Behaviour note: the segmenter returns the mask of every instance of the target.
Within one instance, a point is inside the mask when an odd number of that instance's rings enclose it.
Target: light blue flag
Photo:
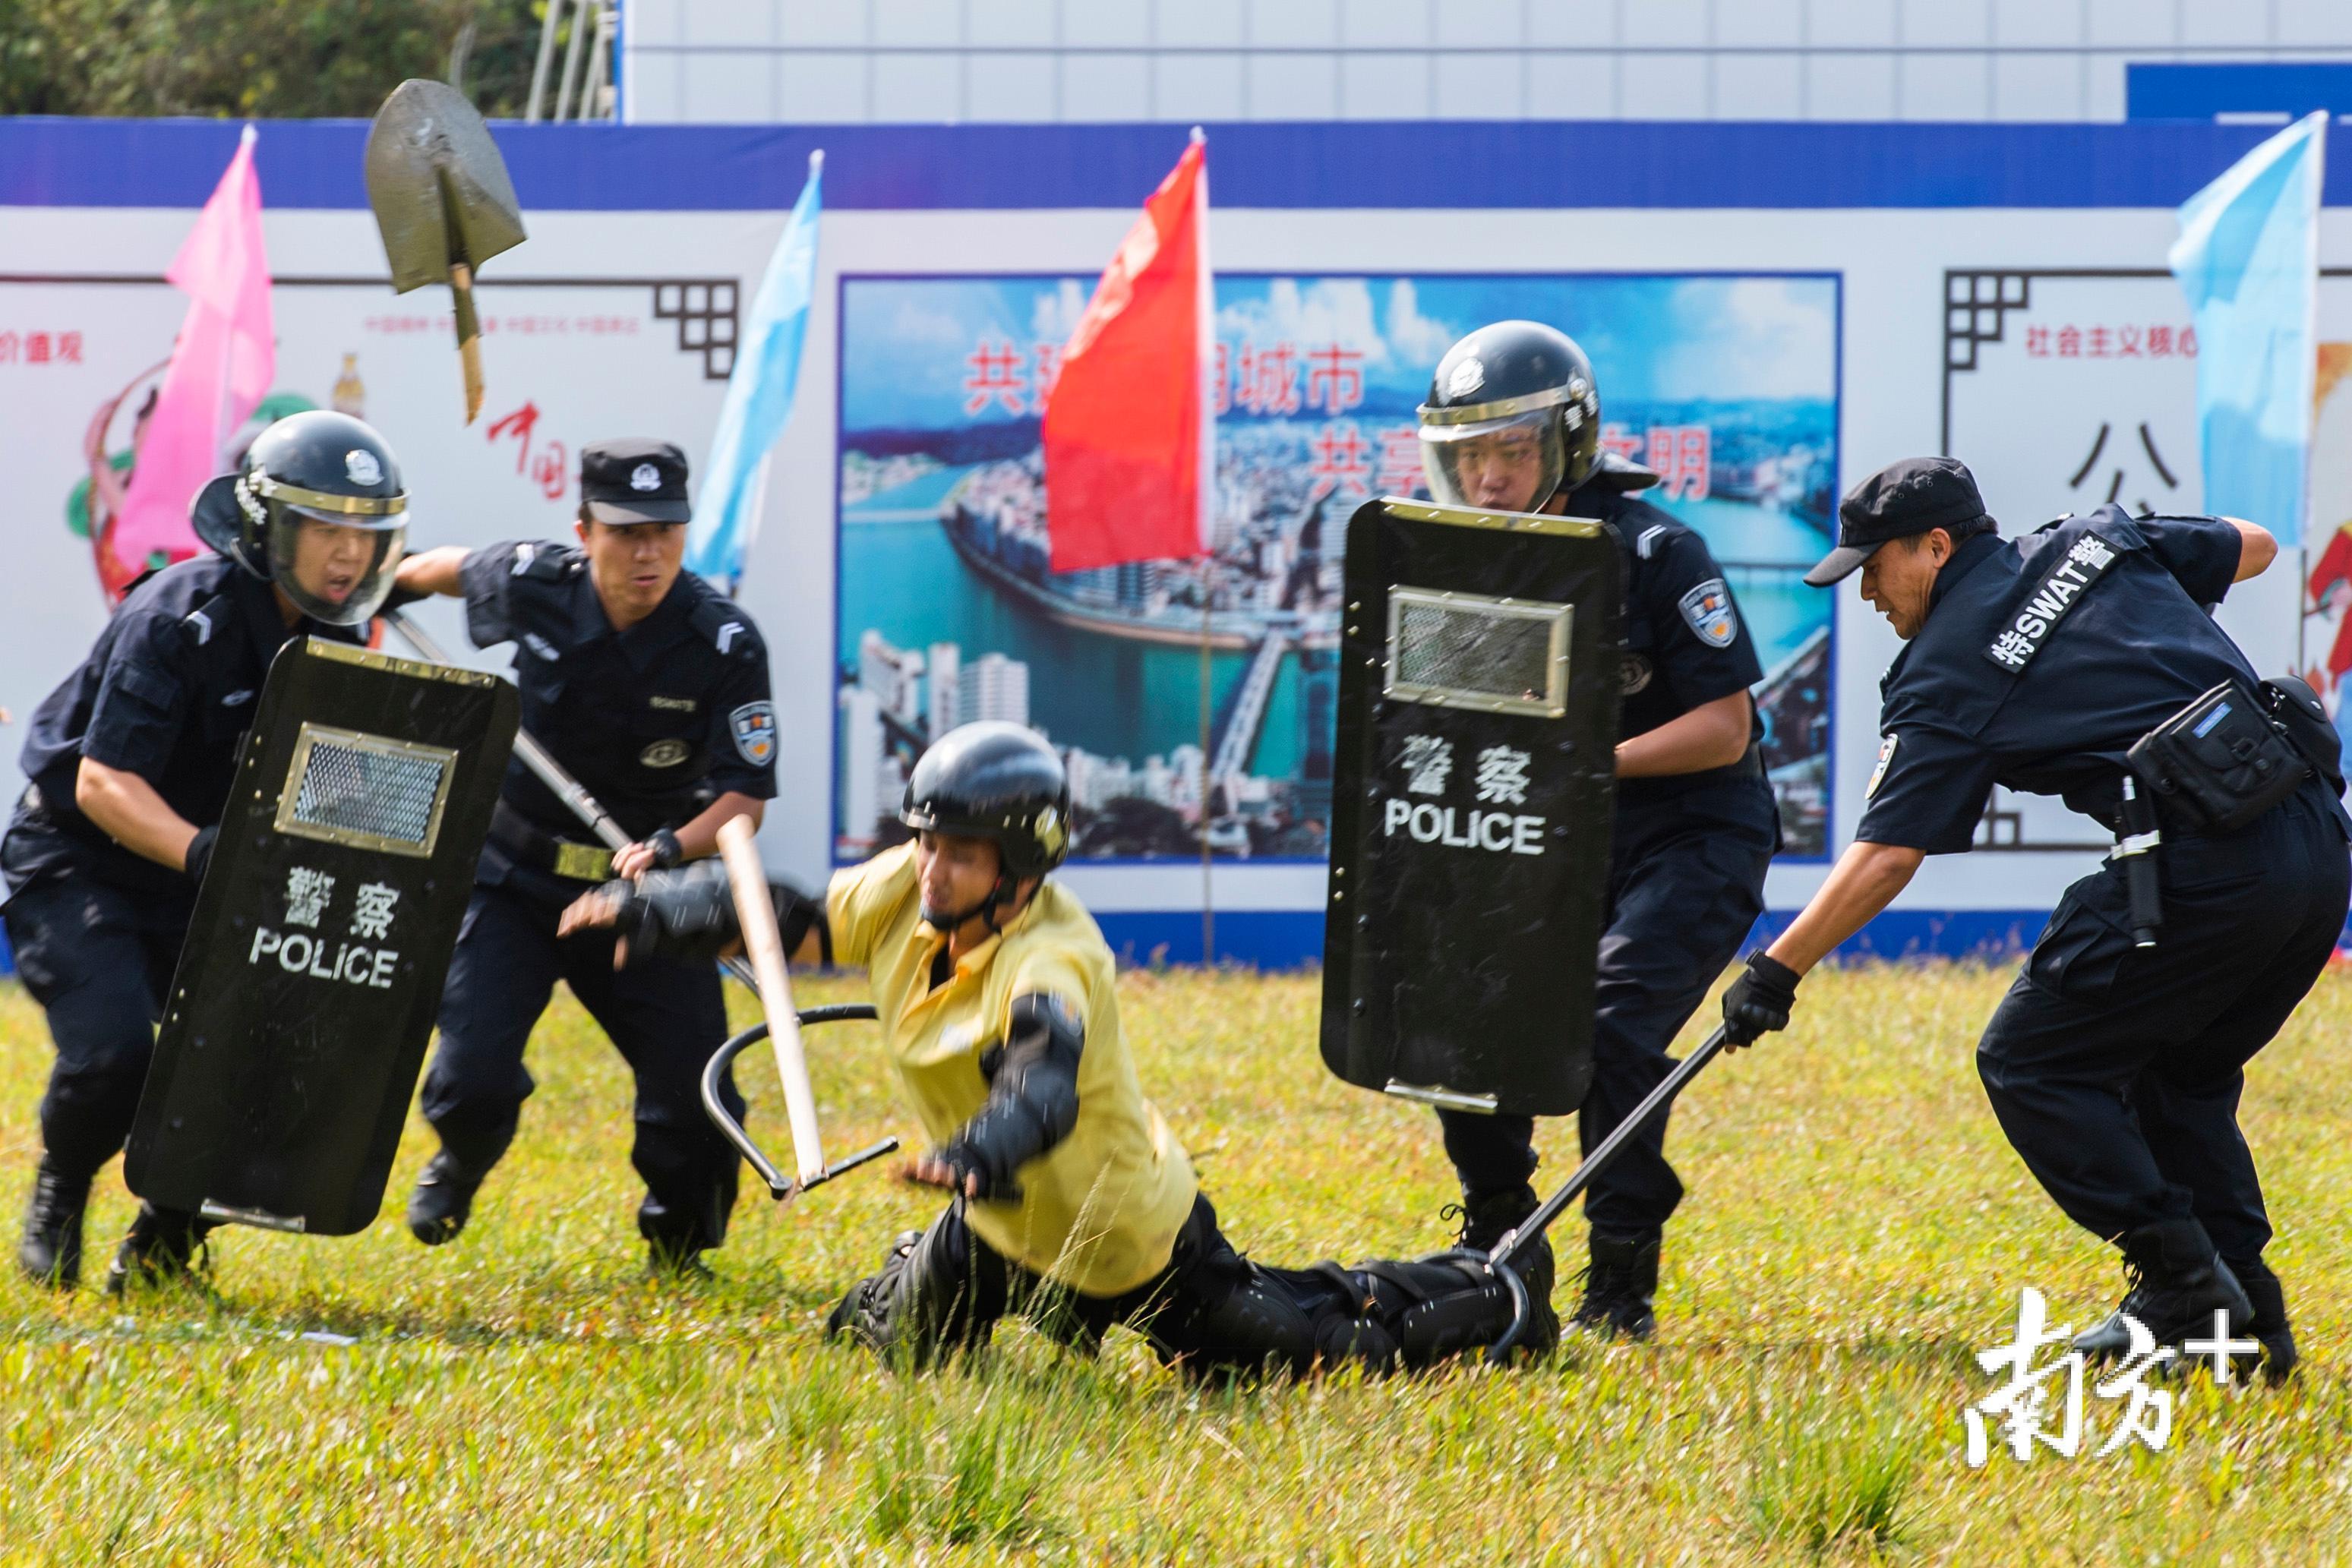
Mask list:
[[[772,255],[743,329],[689,529],[686,566],[704,578],[731,585],[739,580],[759,524],[765,459],[793,407],[815,277],[823,152],[811,153],[808,178]]]
[[[2180,235],[2169,251],[2168,263],[2189,298],[2198,339],[2197,395],[2206,513],[2241,517],[2265,528],[2284,546],[2299,546],[2304,535],[2315,372],[2317,242],[2326,112],[2315,112],[2263,142],[2179,208]]]

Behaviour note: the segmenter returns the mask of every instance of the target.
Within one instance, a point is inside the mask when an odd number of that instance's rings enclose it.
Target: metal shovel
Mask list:
[[[514,190],[504,162],[481,117],[462,94],[446,83],[415,78],[396,88],[375,115],[364,154],[365,179],[397,294],[444,280],[450,285],[463,375],[467,424],[478,417],[484,396],[478,342],[479,328],[472,294],[474,276],[483,262],[520,244],[527,237]]]

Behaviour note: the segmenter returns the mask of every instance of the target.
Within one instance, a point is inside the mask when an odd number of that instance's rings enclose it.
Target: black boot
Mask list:
[[[487,1164],[478,1169],[467,1166],[445,1145],[428,1163],[410,1197],[406,1211],[406,1223],[416,1239],[426,1246],[438,1246],[455,1239],[466,1227],[475,1197],[488,1173]]]
[[[78,1282],[81,1261],[83,1220],[91,1177],[85,1175],[77,1180],[60,1171],[53,1155],[44,1155],[38,1166],[17,1254],[21,1270],[33,1282],[58,1290],[71,1290]]]
[[[2186,1339],[2210,1337],[2216,1311],[2228,1312],[2231,1334],[2247,1329],[2255,1312],[2245,1291],[2221,1259],[2201,1223],[2189,1218],[2168,1220],[2126,1232],[2121,1239],[2125,1265],[2133,1283],[2116,1312],[2073,1340],[2073,1348],[2096,1359],[2117,1359],[2128,1354],[2131,1335],[2124,1319],[2127,1314],[2148,1331],[2157,1345],[2178,1347]]]
[[[1655,1328],[1654,1301],[1657,1282],[1661,1235],[1653,1231],[1638,1238],[1610,1238],[1596,1234],[1590,1237],[1584,1295],[1571,1321],[1574,1327],[1605,1337],[1622,1336],[1634,1341],[1649,1340]]]
[[[2237,1278],[2253,1308],[2252,1319],[2242,1331],[2263,1345],[2261,1375],[2267,1383],[2284,1383],[2300,1359],[2290,1328],[2281,1284],[2275,1274],[2257,1260],[2225,1260],[2229,1271]]]
[[[202,1288],[196,1270],[196,1258],[209,1227],[194,1214],[174,1210],[162,1210],[143,1201],[110,1266],[104,1288],[109,1295],[121,1295],[132,1287],[144,1289],[183,1285]]]
[[[1443,1217],[1461,1219],[1458,1248],[1488,1253],[1539,1207],[1537,1196],[1530,1185],[1523,1183],[1514,1187],[1473,1191],[1465,1188],[1462,1204],[1447,1206]],[[1520,1347],[1541,1354],[1558,1346],[1560,1324],[1550,1300],[1555,1279],[1555,1260],[1547,1236],[1538,1236],[1518,1249],[1510,1266],[1528,1291],[1531,1317],[1518,1341]]]
[[[894,1323],[887,1309],[898,1275],[905,1271],[924,1233],[911,1229],[899,1233],[890,1243],[877,1274],[856,1281],[828,1315],[824,1336],[829,1341],[844,1335],[878,1354],[887,1354],[894,1341]]]

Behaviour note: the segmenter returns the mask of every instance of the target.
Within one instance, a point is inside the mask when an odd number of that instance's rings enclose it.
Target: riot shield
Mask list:
[[[154,1205],[278,1228],[341,1235],[364,1229],[378,1211],[520,716],[515,690],[495,675],[399,659],[336,642],[298,638],[277,656],[261,696],[175,976],[125,1160],[128,1186]]]
[[[1362,1087],[1454,1109],[1559,1116],[1578,1108],[1589,1082],[1598,942],[1610,854],[1622,615],[1620,549],[1602,524],[1584,519],[1460,509],[1390,497],[1365,504],[1349,522],[1321,1028],[1323,1059],[1336,1075]]]

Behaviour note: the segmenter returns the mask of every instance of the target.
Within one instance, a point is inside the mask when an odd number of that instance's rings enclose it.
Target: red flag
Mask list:
[[[1140,560],[1193,557],[1205,553],[1213,464],[1212,413],[1203,381],[1213,345],[1204,141],[1196,129],[1192,143],[1144,209],[1104,273],[1086,312],[1066,346],[1043,423],[1052,570],[1062,572]]]

